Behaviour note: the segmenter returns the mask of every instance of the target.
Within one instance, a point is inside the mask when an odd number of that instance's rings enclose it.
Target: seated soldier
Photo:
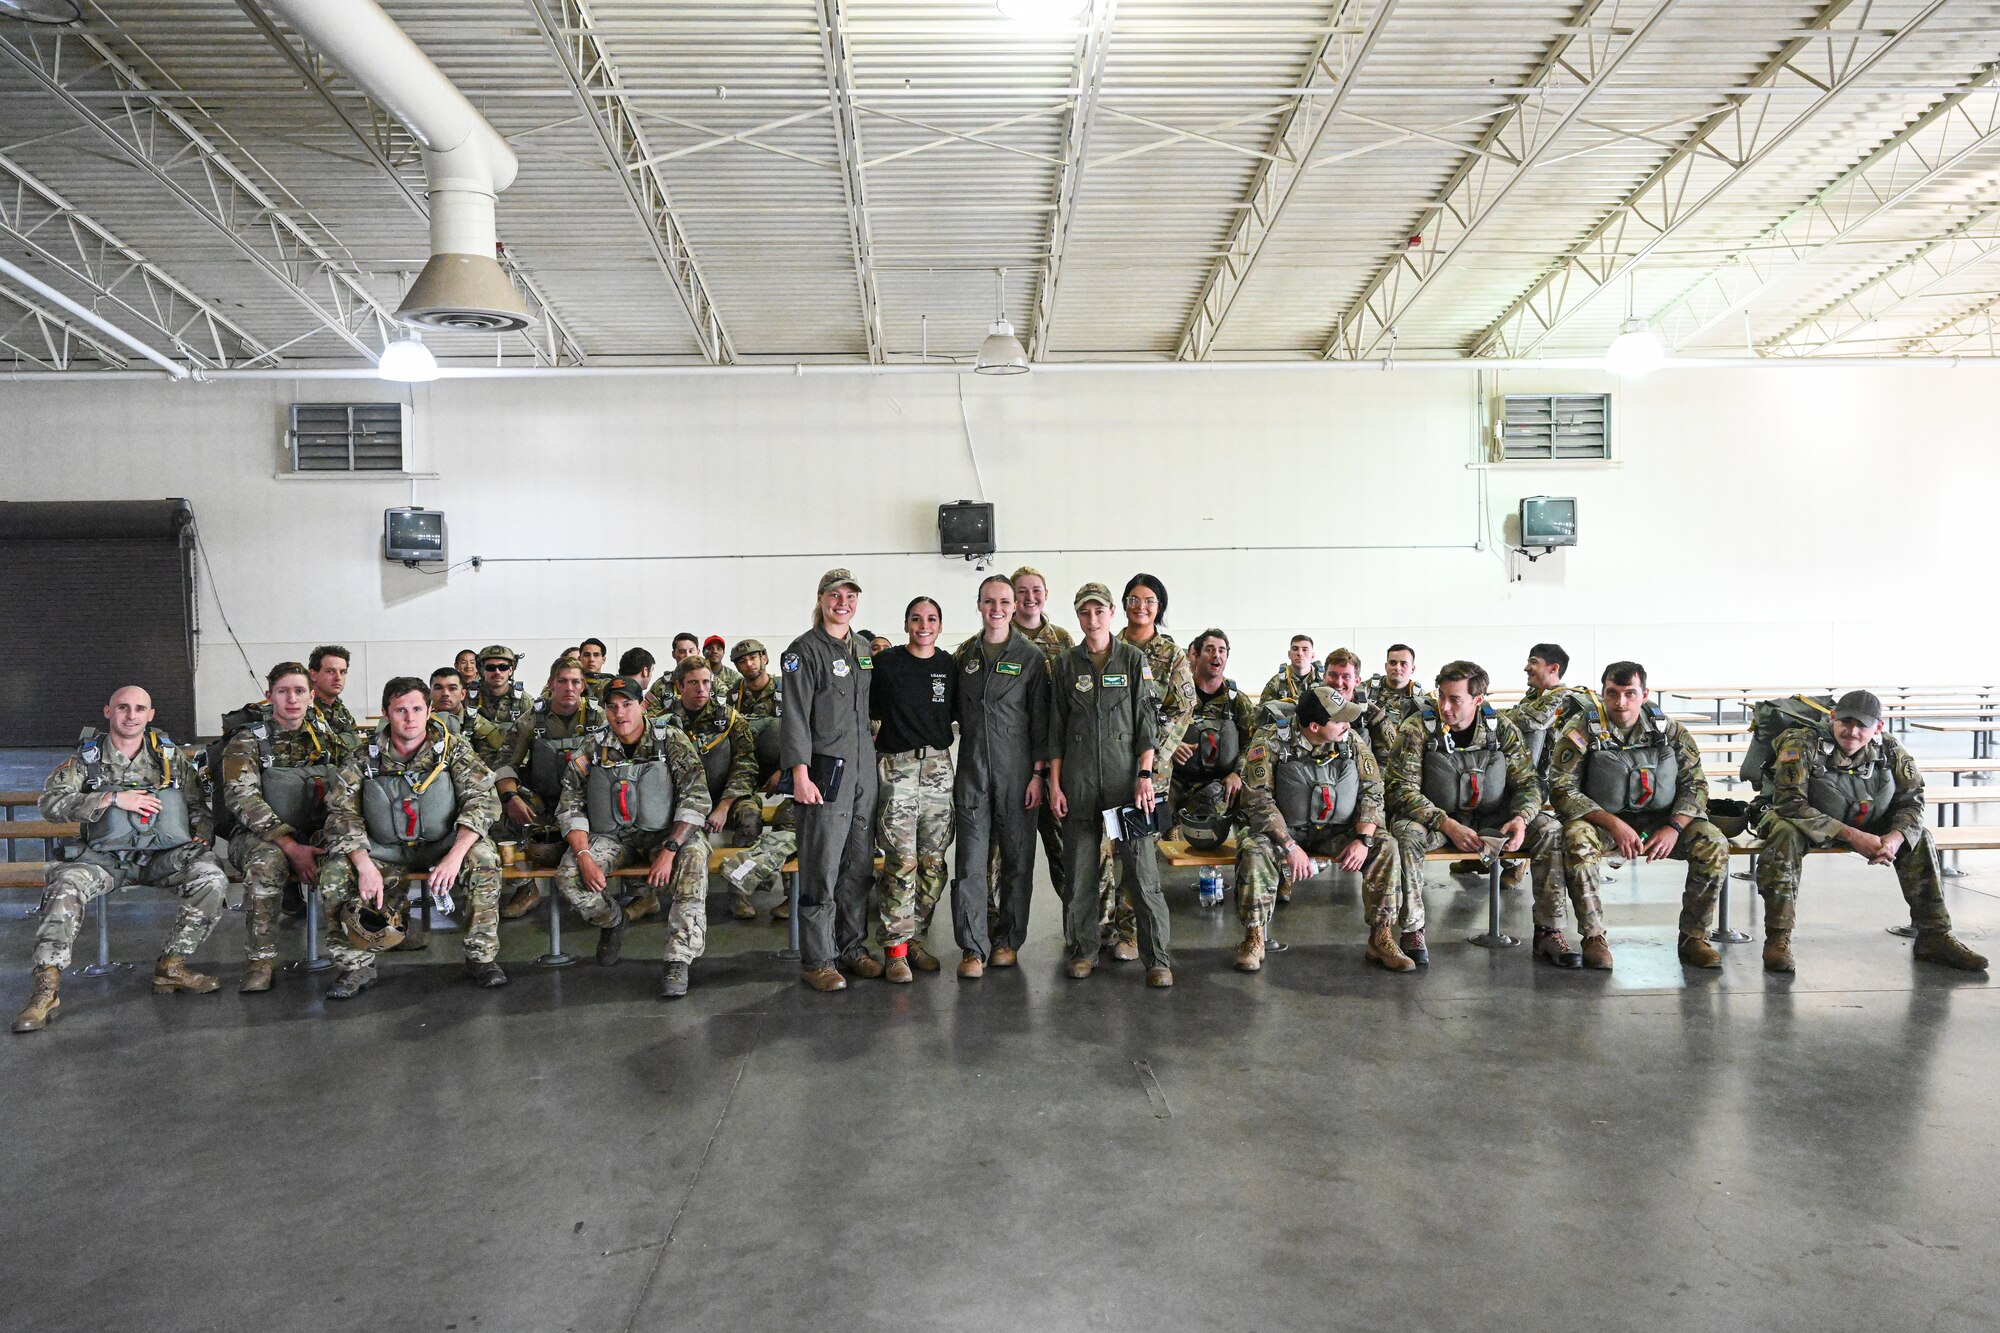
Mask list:
[[[1720,957],[1706,937],[1727,870],[1728,846],[1723,834],[1705,818],[1709,791],[1695,738],[1648,699],[1646,670],[1634,661],[1610,663],[1603,672],[1601,702],[1567,715],[1550,755],[1552,802],[1564,823],[1565,877],[1582,939],[1580,956],[1569,951],[1560,934],[1563,906],[1560,885],[1547,890],[1537,881],[1534,906],[1536,953],[1563,967],[1613,968],[1598,892],[1603,858],[1611,848],[1628,861],[1682,859],[1687,865],[1679,925],[1679,957],[1688,966],[1720,968]]]
[[[1377,698],[1371,686],[1361,681],[1361,658],[1345,647],[1333,650],[1325,661],[1325,682],[1343,697],[1364,707],[1364,716],[1361,726],[1385,775],[1395,746],[1398,728],[1410,714],[1403,711],[1400,694],[1387,699]],[[1428,694],[1418,694],[1418,710],[1436,703]]]
[[[709,802],[702,828],[710,839],[727,832],[734,846],[751,847],[763,832],[761,804],[756,795],[758,785],[755,740],[747,720],[713,694],[713,677],[705,657],[684,658],[671,675],[677,695],[664,714],[692,743],[702,770]],[[754,919],[756,913],[747,893],[738,891],[732,883],[732,914],[738,919]]]
[[[466,685],[469,696],[477,687],[479,658],[476,651],[470,648],[460,650],[456,655],[453,664]]]
[[[1595,708],[1595,697],[1586,690],[1572,689],[1561,682],[1570,660],[1565,650],[1555,643],[1538,643],[1531,648],[1524,670],[1527,687],[1526,695],[1506,715],[1519,729],[1546,790],[1549,785],[1553,735],[1572,711]],[[1503,875],[1503,885],[1517,888],[1526,868],[1517,861],[1508,863]],[[1452,873],[1475,873],[1481,868],[1477,861],[1453,862]]]
[[[463,738],[451,734],[431,716],[423,681],[399,676],[383,687],[383,724],[340,766],[328,801],[326,862],[321,869],[321,889],[329,922],[328,954],[341,970],[326,998],[350,1000],[378,980],[375,953],[401,943],[400,919],[412,890],[419,887],[447,912],[456,886],[469,904],[463,942],[466,975],[483,989],[504,986],[508,979],[497,961],[500,860],[486,832],[499,813],[491,774]]]
[[[700,655],[700,639],[690,631],[682,631],[675,635],[670,646],[670,656],[674,667],[689,656]]]
[[[336,645],[323,645],[313,649],[308,662],[314,695],[312,708],[324,730],[349,750],[360,744],[361,728],[342,698],[349,669],[350,654],[346,648]]]
[[[1238,971],[1260,971],[1278,884],[1307,880],[1316,874],[1315,858],[1330,859],[1343,870],[1362,872],[1364,909],[1370,932],[1364,958],[1392,971],[1410,971],[1417,965],[1400,950],[1396,937],[1400,865],[1396,842],[1380,833],[1386,817],[1384,782],[1369,745],[1352,727],[1362,719],[1364,710],[1323,684],[1306,687],[1291,716],[1260,727],[1247,751],[1237,863],[1238,914],[1247,932],[1234,957]]]
[[[655,657],[645,648],[635,646],[622,652],[619,662],[618,675],[635,680],[644,688],[651,684],[656,663]]]
[[[625,866],[647,864],[646,892],[669,889],[668,933],[659,996],[669,1000],[687,995],[690,963],[704,952],[708,844],[701,830],[710,810],[701,761],[685,733],[666,717],[645,717],[646,691],[636,679],[613,677],[604,689],[608,726],[572,755],[565,769],[558,813],[568,846],[556,876],[557,892],[588,921],[600,927],[596,956],[599,965],[612,966],[620,958],[624,929],[630,917],[612,893],[609,876]]]
[[[276,665],[267,676],[266,708],[254,722],[233,732],[223,749],[220,773],[223,808],[233,828],[229,849],[245,885],[246,968],[238,991],[261,994],[273,985],[280,903],[288,883],[318,884],[328,795],[335,773],[348,754],[311,711],[310,677],[303,664],[288,662]]]
[[[1190,643],[1189,658],[1193,666],[1194,710],[1181,744],[1174,750],[1168,816],[1161,823],[1166,828],[1180,822],[1182,834],[1191,846],[1215,847],[1227,839],[1243,784],[1244,754],[1257,727],[1250,701],[1225,674],[1231,646],[1224,631],[1213,628],[1204,631]]]
[[[68,964],[84,910],[92,900],[136,882],[173,891],[183,901],[152,978],[155,992],[211,993],[219,987],[215,978],[193,971],[186,963],[213,928],[225,906],[225,875],[210,849],[212,814],[201,777],[188,753],[151,725],[155,712],[148,692],[135,685],[116,690],[103,710],[108,730],[85,729],[76,749],[47,779],[37,806],[44,820],[81,824],[80,847],[73,858],[48,869],[33,955],[33,992],[11,1027],[18,1034],[42,1029],[59,1007],[59,975]]]
[[[493,773],[504,816],[503,835],[520,840],[531,864],[552,865],[560,855],[561,830],[554,816],[568,756],[584,747],[606,725],[602,705],[586,697],[582,669],[575,661],[565,657],[555,662],[549,682],[550,698],[537,701],[516,725],[503,766]],[[535,908],[543,899],[537,880],[523,880],[502,911],[504,919],[517,919]]]
[[[720,635],[709,635],[702,643],[703,654],[710,666],[713,678],[712,696],[734,707],[736,694],[742,682],[742,676],[731,665],[725,654],[726,642]]]
[[[593,700],[601,701],[602,691],[612,676],[603,670],[609,651],[602,640],[592,637],[582,641],[576,650],[577,657],[584,674],[586,691]]]
[[[776,794],[780,777],[777,722],[782,696],[782,680],[768,672],[768,654],[760,641],[745,638],[732,647],[731,656],[744,678],[735,707],[752,731],[757,772],[753,795],[763,798],[740,802],[731,809],[735,822],[734,838],[751,834],[749,808],[761,808],[766,800],[777,801],[773,819],[724,863],[723,873],[735,902],[742,903],[774,881],[796,850],[795,813],[791,798]],[[782,897],[769,914],[773,925],[790,919],[790,903]]]
[[[430,676],[430,701],[433,715],[452,733],[465,736],[483,758],[487,752],[496,752],[505,744],[506,736],[498,726],[468,706],[468,688],[456,668],[438,668]]]
[[[674,636],[670,649],[670,662],[664,673],[650,683],[647,702],[648,711],[655,714],[663,713],[670,708],[676,697],[673,681],[673,671],[684,660],[702,655],[698,638],[690,632],[683,631]]]
[[[1287,663],[1265,683],[1259,701],[1262,722],[1274,720],[1277,714],[1266,710],[1272,705],[1281,703],[1295,704],[1305,690],[1324,681],[1324,673],[1316,657],[1316,649],[1312,637],[1298,633],[1290,640]]]
[[[1561,890],[1561,828],[1556,818],[1543,812],[1543,790],[1517,728],[1485,702],[1489,678],[1478,664],[1462,660],[1447,663],[1436,677],[1436,702],[1401,724],[1387,777],[1392,831],[1403,857],[1401,943],[1403,952],[1419,963],[1427,961],[1422,894],[1425,853],[1447,845],[1482,859],[1525,849],[1530,857],[1537,899]]]
[[[1893,865],[1916,928],[1915,958],[1962,970],[1985,971],[1988,961],[1955,938],[1942,896],[1934,838],[1924,823],[1924,784],[1913,757],[1884,729],[1880,702],[1874,694],[1856,689],[1838,698],[1825,725],[1789,729],[1778,738],[1760,804],[1765,807],[1757,830],[1764,843],[1756,865],[1758,888],[1766,903],[1765,970],[1784,974],[1796,971],[1791,944],[1800,869],[1806,850],[1844,844],[1874,865]]]
[[[468,703],[492,728],[475,731],[472,737],[475,749],[482,761],[496,769],[506,762],[506,749],[521,718],[533,705],[514,676],[518,656],[510,648],[496,644],[487,647],[479,656],[479,678],[477,688],[468,687]]]

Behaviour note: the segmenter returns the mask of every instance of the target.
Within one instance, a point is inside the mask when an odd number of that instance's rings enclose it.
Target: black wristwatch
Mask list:
[[[1378,844],[1378,835],[1374,834],[1367,835],[1357,835],[1357,840],[1366,848],[1373,850]]]
[[[1152,768],[1138,770],[1138,777],[1147,779],[1151,779],[1154,776]]]
[[[682,850],[685,844],[684,841],[669,838],[663,843],[664,849],[676,855]]]

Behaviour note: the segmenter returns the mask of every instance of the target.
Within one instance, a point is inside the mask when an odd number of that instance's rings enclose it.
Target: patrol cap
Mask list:
[[[1073,608],[1079,610],[1087,603],[1093,601],[1099,602],[1108,608],[1115,608],[1116,604],[1107,586],[1100,582],[1091,581],[1086,583],[1079,588],[1073,600]]]
[[[721,636],[712,634],[703,640],[701,646],[705,653],[710,646],[725,646],[726,640]]]
[[[1874,725],[1882,721],[1882,704],[1877,696],[1867,690],[1855,690],[1842,695],[1835,703],[1831,713],[1834,718],[1859,722],[1865,725]]]
[[[487,647],[478,653],[478,659],[482,665],[489,660],[496,660],[505,661],[510,667],[518,663],[518,654],[503,645],[495,644]]]
[[[754,639],[747,638],[739,641],[730,651],[729,657],[732,663],[741,661],[749,656],[757,654],[767,654],[767,650],[761,642]]]
[[[602,696],[602,702],[608,705],[614,696],[621,696],[643,705],[646,701],[646,687],[637,680],[627,676],[620,675],[613,678],[605,685]]]
[[[1295,716],[1302,725],[1325,725],[1331,723],[1352,723],[1363,717],[1365,711],[1361,706],[1346,699],[1338,690],[1326,685],[1315,685],[1303,692],[1296,706]]]
[[[846,568],[835,568],[827,571],[820,580],[818,586],[818,593],[822,595],[838,586],[845,585],[853,588],[856,593],[860,593],[862,589],[860,584]]]

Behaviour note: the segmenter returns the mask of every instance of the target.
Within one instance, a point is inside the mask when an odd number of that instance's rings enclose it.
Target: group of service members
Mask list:
[[[1028,928],[1038,835],[1061,903],[1066,975],[1087,978],[1102,957],[1142,960],[1149,987],[1173,985],[1169,916],[1160,886],[1157,840],[1175,827],[1194,848],[1235,847],[1239,971],[1262,970],[1273,913],[1298,884],[1335,868],[1361,874],[1367,961],[1399,974],[1427,965],[1423,860],[1444,847],[1464,855],[1454,872],[1525,857],[1533,883],[1534,955],[1562,969],[1613,967],[1598,891],[1604,859],[1685,861],[1678,956],[1690,968],[1721,966],[1708,934],[1729,857],[1693,738],[1651,700],[1640,663],[1610,663],[1593,692],[1564,684],[1569,657],[1554,643],[1530,650],[1525,698],[1503,715],[1487,700],[1488,674],[1472,661],[1448,662],[1422,690],[1408,645],[1391,644],[1375,677],[1344,647],[1321,660],[1304,634],[1254,701],[1228,677],[1228,635],[1206,629],[1183,652],[1165,631],[1168,591],[1153,575],[1134,575],[1117,603],[1104,583],[1085,583],[1072,598],[1078,638],[1048,619],[1046,578],[1027,567],[978,587],[979,632],[952,652],[939,647],[944,612],[927,596],[908,604],[902,646],[853,628],[862,588],[844,568],[820,578],[812,623],[772,667],[762,643],[676,635],[670,671],[635,647],[607,674],[605,645],[591,638],[558,658],[537,698],[515,679],[518,655],[497,643],[423,679],[397,677],[383,688],[381,724],[366,733],[341,701],[350,654],[332,644],[269,671],[265,699],[230,715],[213,764],[157,731],[146,691],[125,686],[44,785],[42,815],[83,828],[69,859],[50,868],[33,955],[33,991],[12,1030],[38,1031],[60,1007],[59,980],[89,902],[129,883],[171,889],[182,904],[152,979],[156,991],[214,992],[219,982],[188,965],[225,907],[225,854],[245,884],[246,994],[271,989],[280,915],[305,909],[299,886],[316,886],[328,917],[333,999],[351,999],[376,981],[379,953],[429,944],[407,901],[463,916],[465,969],[476,986],[504,986],[497,927],[541,902],[540,879],[526,877],[502,907],[503,865],[554,866],[554,892],[598,931],[597,962],[616,964],[628,924],[660,912],[667,926],[659,995],[682,997],[703,949],[711,841],[736,848],[721,866],[737,919],[755,918],[752,896],[796,856],[803,983],[817,992],[844,990],[849,975],[903,982],[943,966],[923,945],[938,901],[948,898],[961,979],[1016,965]],[[1884,728],[1879,700],[1857,690],[1776,737],[1755,808],[1767,971],[1790,973],[1800,861],[1809,848],[1843,845],[1896,872],[1912,914],[1916,958],[1976,971],[1987,961],[1952,936],[1915,761]],[[1581,939],[1574,949],[1563,931],[1566,899]]]

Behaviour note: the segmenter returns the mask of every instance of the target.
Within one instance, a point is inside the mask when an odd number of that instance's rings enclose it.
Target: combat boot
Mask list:
[[[1265,953],[1264,932],[1262,928],[1255,925],[1248,927],[1245,937],[1235,951],[1234,962],[1235,969],[1244,972],[1256,972],[1261,970]]]
[[[1485,863],[1476,859],[1461,859],[1449,863],[1448,874],[1455,876],[1484,875],[1486,868]]]
[[[1764,968],[1767,972],[1793,974],[1796,969],[1790,941],[1792,932],[1788,929],[1770,929],[1767,934],[1762,956]]]
[[[246,964],[243,976],[239,986],[239,993],[260,993],[269,991],[272,987],[274,978],[274,968],[271,960],[252,960]]]
[[[1094,959],[1087,957],[1072,957],[1067,960],[1065,969],[1066,975],[1072,979],[1084,979],[1091,975],[1094,968]]]
[[[613,900],[612,907],[618,914],[612,923],[600,928],[595,954],[596,964],[607,967],[615,965],[621,957],[624,934],[628,918]]]
[[[985,964],[975,952],[965,951],[956,969],[956,976],[961,979],[978,979],[984,976]]]
[[[1680,960],[1685,966],[1709,969],[1719,969],[1722,965],[1721,956],[1710,941],[1700,934],[1682,934],[1679,939],[1678,952]]]
[[[1988,960],[1959,941],[1948,931],[1920,931],[1914,947],[1914,957],[1964,971],[1981,972],[1987,970]]]
[[[429,932],[423,924],[421,913],[414,906],[411,910],[409,924],[402,939],[388,951],[402,952],[427,950],[429,942]]]
[[[1118,936],[1111,943],[1111,957],[1118,961],[1133,961],[1138,959],[1139,953],[1135,936]]]
[[[847,962],[847,969],[863,979],[877,979],[883,977],[886,970],[883,963],[864,950]]]
[[[377,980],[376,968],[372,958],[360,966],[342,971],[327,992],[325,997],[331,1000],[348,1000],[358,995]]]
[[[500,912],[503,919],[512,920],[518,919],[526,915],[541,903],[543,897],[538,881],[528,880],[521,883],[514,891]]]
[[[1580,969],[1583,965],[1583,958],[1579,953],[1571,949],[1561,931],[1557,929],[1537,926],[1534,931],[1533,953],[1538,957],[1545,958],[1560,969]]]
[[[848,982],[838,969],[831,965],[826,965],[822,967],[802,970],[801,982],[817,992],[826,993],[837,992],[847,988]]]
[[[1000,945],[992,951],[990,962],[991,966],[998,968],[1012,967],[1017,965],[1017,951]]]
[[[1393,972],[1413,971],[1417,965],[1400,947],[1387,924],[1378,924],[1372,927],[1365,951],[1365,959]]]
[[[887,982],[895,984],[907,984],[914,980],[914,974],[906,955],[893,954],[888,957],[883,973],[884,978]]]
[[[735,898],[732,903],[731,911],[733,919],[740,920],[754,920],[757,914],[754,906],[746,898]]]
[[[1613,956],[1606,939],[1602,934],[1585,936],[1581,942],[1581,960],[1584,967],[1595,970],[1613,970]]]
[[[1169,968],[1163,967],[1155,967],[1148,970],[1146,976],[1146,985],[1150,988],[1162,989],[1171,988],[1174,984],[1173,974]]]
[[[911,941],[908,946],[908,957],[911,964],[916,970],[924,972],[937,972],[941,970],[941,965],[938,959],[927,950],[920,942]]]
[[[490,989],[505,986],[509,979],[496,960],[474,961],[468,960],[465,964],[466,975],[477,987]]]
[[[1529,868],[1528,862],[1516,859],[1507,862],[1502,873],[1501,884],[1503,889],[1517,889],[1528,878]]]
[[[772,907],[770,914],[770,920],[773,925],[788,921],[791,916],[789,897],[785,897]]]
[[[153,978],[153,986],[156,992],[184,991],[191,993],[210,993],[220,988],[217,978],[191,970],[182,955],[164,955],[158,960]]]
[[[690,981],[689,966],[686,962],[669,961],[663,964],[659,993],[659,998],[668,1000],[682,998],[688,993]]]
[[[1398,946],[1403,954],[1414,964],[1420,967],[1427,966],[1429,961],[1427,945],[1424,930],[1402,932],[1398,941]]]
[[[21,1033],[41,1030],[61,1006],[58,996],[60,969],[50,964],[33,968],[33,990],[29,1002],[17,1015],[12,1025],[12,1032]]]

